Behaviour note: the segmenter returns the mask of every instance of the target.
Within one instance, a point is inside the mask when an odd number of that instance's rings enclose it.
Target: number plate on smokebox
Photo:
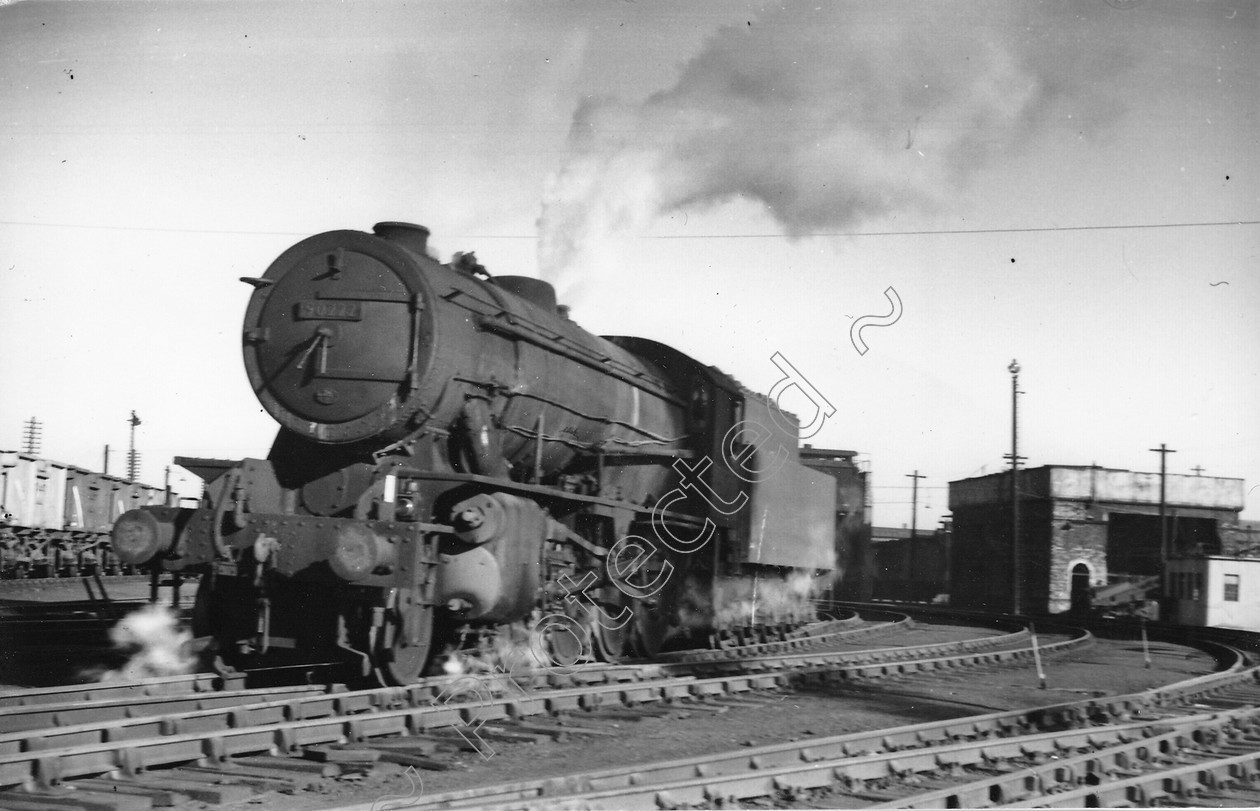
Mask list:
[[[361,302],[340,300],[306,300],[298,302],[297,308],[297,319],[304,319],[360,321],[362,317],[362,309]]]

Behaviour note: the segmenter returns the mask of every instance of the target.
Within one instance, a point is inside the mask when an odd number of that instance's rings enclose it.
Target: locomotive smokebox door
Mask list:
[[[388,241],[359,232],[343,231],[322,234],[302,241],[278,258],[261,279],[250,280],[256,287],[247,310],[243,335],[246,372],[262,404],[277,421],[300,435],[325,442],[348,443],[376,437],[406,421],[417,409],[423,393],[416,391],[430,364],[434,342],[432,320],[425,315],[434,296],[417,268],[414,254]]]

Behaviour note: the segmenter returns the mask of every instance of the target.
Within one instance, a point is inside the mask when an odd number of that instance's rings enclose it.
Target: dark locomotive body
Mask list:
[[[516,623],[555,630],[555,617],[568,618],[569,638],[589,638],[591,652],[613,660],[631,648],[644,654],[720,631],[797,619],[812,584],[835,568],[835,481],[798,464],[796,420],[725,375],[661,344],[636,338],[598,338],[570,321],[547,283],[523,277],[490,277],[469,255],[443,265],[427,253],[427,229],[385,222],[371,234],[342,230],[309,237],[281,255],[254,285],[243,334],[246,370],[261,403],[282,427],[267,460],[176,460],[207,479],[206,500],[200,509],[150,508],[129,513],[114,527],[115,551],[128,561],[201,576],[195,623],[228,661],[248,666],[307,662],[326,653],[403,684],[418,677],[435,650]]]

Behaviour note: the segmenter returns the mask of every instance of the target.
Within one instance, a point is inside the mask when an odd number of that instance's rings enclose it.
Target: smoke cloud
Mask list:
[[[816,9],[797,3],[719,30],[682,69],[676,85],[635,104],[609,98],[589,99],[577,109],[570,133],[568,161],[548,180],[540,220],[539,264],[544,277],[572,296],[575,266],[586,264],[607,240],[644,231],[656,217],[686,209],[701,210],[740,199],[761,207],[789,238],[848,229],[904,209],[935,210],[946,205],[971,172],[1025,141],[1045,115],[1050,102],[1082,84],[1050,39],[1078,33],[1055,28],[1065,20],[1032,19],[1047,12],[1020,3],[968,8],[955,4],[827,3]],[[1069,16],[1067,27],[1081,30],[1084,21]]]

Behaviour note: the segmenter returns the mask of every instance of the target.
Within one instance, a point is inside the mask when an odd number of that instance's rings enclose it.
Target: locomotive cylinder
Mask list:
[[[542,549],[550,529],[547,514],[534,501],[504,493],[477,495],[454,506],[456,536],[471,548],[444,555],[437,573],[437,602],[451,608],[464,619],[488,619],[510,621],[528,613],[534,602],[539,581]]]

